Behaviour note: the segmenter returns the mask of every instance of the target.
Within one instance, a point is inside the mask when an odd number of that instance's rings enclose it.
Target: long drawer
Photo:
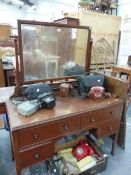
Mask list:
[[[41,161],[46,160],[53,155],[54,150],[54,146],[52,142],[48,141],[50,142],[46,142],[42,145],[39,145],[38,147],[27,150],[22,151],[19,153],[20,159],[20,163],[22,168],[30,166],[30,165],[35,164]]]
[[[101,123],[109,120],[113,120],[114,118],[118,119],[116,118],[120,118],[121,109],[120,107],[122,106],[118,105],[114,105],[116,106],[112,106],[105,108],[96,110],[92,112],[92,111],[88,113],[83,115],[82,117],[81,115],[81,123],[80,125],[81,129],[86,129],[91,128],[91,127]]]
[[[68,134],[76,131],[79,130],[80,126],[80,121],[79,117],[74,117],[70,118],[64,119],[57,121],[56,121],[52,123],[44,124],[38,127],[34,127],[27,129],[19,131],[18,135],[19,147],[19,148],[24,147],[28,145],[30,145],[38,142],[43,141],[57,137],[66,135]]]

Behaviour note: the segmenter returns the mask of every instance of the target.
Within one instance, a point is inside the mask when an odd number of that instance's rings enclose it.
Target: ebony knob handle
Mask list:
[[[109,128],[109,129],[111,132],[113,128],[112,127],[111,125]]]
[[[91,122],[95,122],[95,119],[93,118],[90,119]]]
[[[39,159],[40,157],[40,155],[39,154],[35,154],[35,159]]]
[[[113,111],[110,111],[110,114],[113,115]]]
[[[33,138],[36,139],[40,138],[39,137],[38,134],[34,134]]]
[[[64,129],[67,130],[70,128],[66,125],[64,125]]]

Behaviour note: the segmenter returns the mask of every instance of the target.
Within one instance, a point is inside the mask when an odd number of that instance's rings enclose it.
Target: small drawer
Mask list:
[[[107,136],[108,136],[117,132],[119,128],[120,122],[118,119],[112,119],[114,120],[110,120],[106,122],[105,121],[102,125],[101,123],[100,136],[100,137]]]
[[[78,117],[73,117],[71,118],[62,120],[61,123],[61,131],[63,135],[63,136],[69,134],[73,132],[75,132],[80,129],[80,118]]]
[[[41,161],[49,159],[49,157],[51,157],[52,156],[54,151],[54,147],[52,142],[46,142],[46,143],[42,145],[35,148],[30,149],[26,151],[27,150],[23,151],[22,151],[18,154],[20,154],[21,167],[24,168],[33,164],[35,164]]]
[[[42,141],[46,140],[62,135],[61,129],[60,127],[60,123],[58,122],[54,122],[56,123],[50,123],[41,125],[41,126],[29,128],[30,129],[21,130],[18,134],[19,148],[24,147],[28,145],[34,144],[39,142]]]
[[[112,120],[116,118],[117,120],[117,118],[120,119],[121,117],[121,106],[119,105],[114,105],[116,106],[104,107],[106,108],[95,110],[97,111],[90,112],[81,116],[81,127],[82,129],[87,128],[87,129],[93,126],[93,125],[95,126],[96,124],[100,124],[102,122],[109,121],[107,120]]]

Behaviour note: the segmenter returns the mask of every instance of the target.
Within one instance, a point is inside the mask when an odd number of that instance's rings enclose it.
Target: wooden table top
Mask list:
[[[15,69],[13,65],[11,64],[3,64],[3,70],[14,70]]]
[[[5,102],[9,119],[10,125],[12,131],[15,130],[44,123],[51,121],[58,120],[66,117],[70,117],[72,115],[76,116],[85,112],[92,111],[92,110],[101,108],[105,106],[108,106],[113,105],[119,102],[121,103],[122,100],[118,99],[107,99],[95,100],[97,101],[90,99],[83,99],[80,97],[57,97],[56,100],[56,106],[52,109],[41,109],[30,116],[29,117],[25,117],[17,113],[17,110],[16,105],[9,101],[9,97],[13,94],[14,90],[14,87],[8,87],[6,88],[0,88],[0,96],[6,97],[2,99],[1,102]]]
[[[113,67],[114,71],[119,71],[125,73],[129,73],[130,75],[131,71],[131,66],[127,65],[118,65]]]
[[[0,103],[8,101],[10,96],[12,96],[14,92],[14,87],[13,86],[11,87],[6,87],[0,88]]]

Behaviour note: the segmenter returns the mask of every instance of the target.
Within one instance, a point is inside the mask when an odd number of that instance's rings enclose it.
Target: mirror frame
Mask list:
[[[16,58],[17,68],[16,72],[18,75],[17,81],[19,78],[19,83],[22,85],[38,83],[48,81],[53,82],[51,81],[65,79],[76,77],[77,76],[67,76],[51,78],[40,80],[35,80],[25,81],[24,78],[24,70],[23,57],[22,40],[22,32],[21,34],[22,29],[22,25],[25,24],[33,25],[50,26],[62,27],[69,28],[84,29],[88,30],[87,46],[86,50],[85,67],[85,72],[89,72],[90,68],[91,58],[91,50],[92,46],[91,33],[91,27],[87,26],[70,25],[57,23],[53,22],[49,23],[50,22],[31,21],[27,20],[18,20],[18,43],[16,45]]]

